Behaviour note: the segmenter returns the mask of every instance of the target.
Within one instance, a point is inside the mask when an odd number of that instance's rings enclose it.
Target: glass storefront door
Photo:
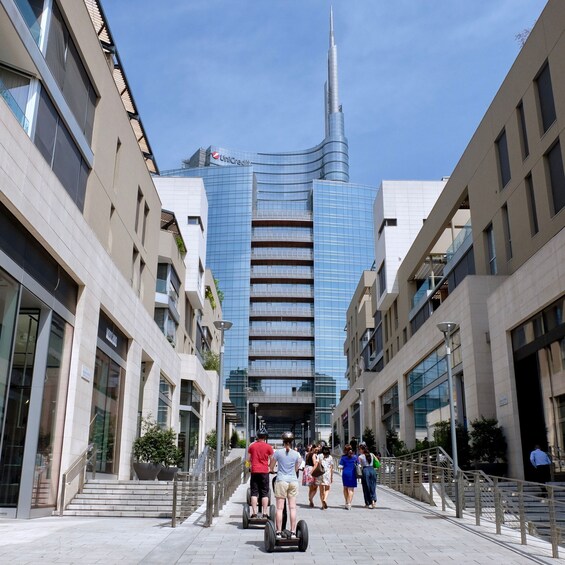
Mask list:
[[[124,379],[125,371],[114,360],[97,348],[93,387],[90,435],[89,442],[96,444],[97,456],[97,471],[104,473],[118,474],[119,444],[119,432],[121,425],[122,386]]]

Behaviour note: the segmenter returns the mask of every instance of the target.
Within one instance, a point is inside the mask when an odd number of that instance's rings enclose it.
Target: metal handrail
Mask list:
[[[78,475],[79,483],[78,493],[82,493],[86,479],[87,465],[92,464],[92,478],[94,479],[96,475],[96,461],[97,453],[96,444],[91,443],[75,460],[62,476],[61,483],[61,491],[59,501],[58,515],[62,516],[67,504],[66,501],[66,494],[67,488]]]
[[[497,535],[501,533],[503,525],[520,531],[522,545],[527,544],[527,534],[547,539],[551,542],[553,557],[559,558],[559,547],[565,547],[565,487],[551,484],[545,485],[533,482],[487,475],[481,470],[460,470],[454,476],[452,460],[440,447],[399,457],[383,457],[378,473],[381,484],[433,506],[441,505],[442,511],[455,506],[454,495],[458,491],[460,508],[475,515],[476,526],[483,520],[494,523]]]

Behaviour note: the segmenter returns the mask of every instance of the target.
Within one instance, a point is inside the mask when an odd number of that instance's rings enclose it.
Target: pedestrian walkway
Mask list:
[[[494,525],[489,523],[476,528],[472,516],[457,520],[452,513],[444,513],[383,487],[378,487],[378,508],[365,509],[361,487],[357,487],[351,511],[344,508],[340,476],[336,476],[328,501],[329,509],[321,510],[318,497],[315,508],[308,508],[307,488],[301,488],[298,500],[299,519],[307,521],[309,532],[309,546],[306,552],[276,550],[270,555],[263,548],[263,530],[258,528],[242,529],[242,509],[246,496],[247,485],[241,485],[211,528],[204,528],[203,508],[178,528],[172,529],[168,520],[150,519],[55,517],[23,521],[0,519],[0,564],[121,564],[215,564],[219,565],[259,563],[263,564],[278,563],[315,564],[319,563],[362,564],[488,564],[565,563],[565,559],[552,559],[550,544],[528,536],[528,546],[520,545],[519,533],[506,529],[498,537],[494,532]]]

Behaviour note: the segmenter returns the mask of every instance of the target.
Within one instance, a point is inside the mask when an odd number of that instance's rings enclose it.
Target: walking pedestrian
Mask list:
[[[319,489],[321,505],[323,510],[328,509],[327,500],[331,486],[333,482],[334,461],[328,446],[324,446],[321,453],[318,456],[318,465],[323,465],[324,469],[324,473],[315,479]]]
[[[303,479],[302,483],[304,486],[308,486],[309,490],[308,496],[309,500],[309,505],[312,509],[314,505],[313,499],[319,487],[316,483],[316,478],[312,476],[312,471],[317,461],[318,449],[316,445],[312,444],[305,458],[305,465],[303,471]]]
[[[366,508],[375,508],[377,500],[376,489],[376,484],[377,482],[375,469],[373,466],[373,460],[374,456],[370,453],[366,444],[360,444],[359,449],[360,453],[359,458],[359,462],[362,467],[362,473],[361,482],[363,490],[364,499]]]
[[[350,444],[346,444],[344,447],[344,453],[341,457],[339,463],[339,468],[342,473],[343,491],[345,502],[345,509],[350,510],[353,497],[355,490],[353,490],[357,487],[356,466],[358,459]]]
[[[535,448],[530,455],[530,461],[535,469],[537,482],[542,483],[544,486],[551,478],[551,459],[545,451],[541,450],[540,445],[535,444]],[[547,490],[545,486],[542,489],[542,496],[547,496]]]

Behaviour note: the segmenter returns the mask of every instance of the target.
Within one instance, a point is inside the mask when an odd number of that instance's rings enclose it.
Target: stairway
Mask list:
[[[162,518],[172,518],[173,490],[173,482],[163,481],[129,481],[107,480],[89,480],[84,486],[83,492],[75,496],[64,511],[65,516],[129,517]],[[198,497],[194,497],[196,505]]]

